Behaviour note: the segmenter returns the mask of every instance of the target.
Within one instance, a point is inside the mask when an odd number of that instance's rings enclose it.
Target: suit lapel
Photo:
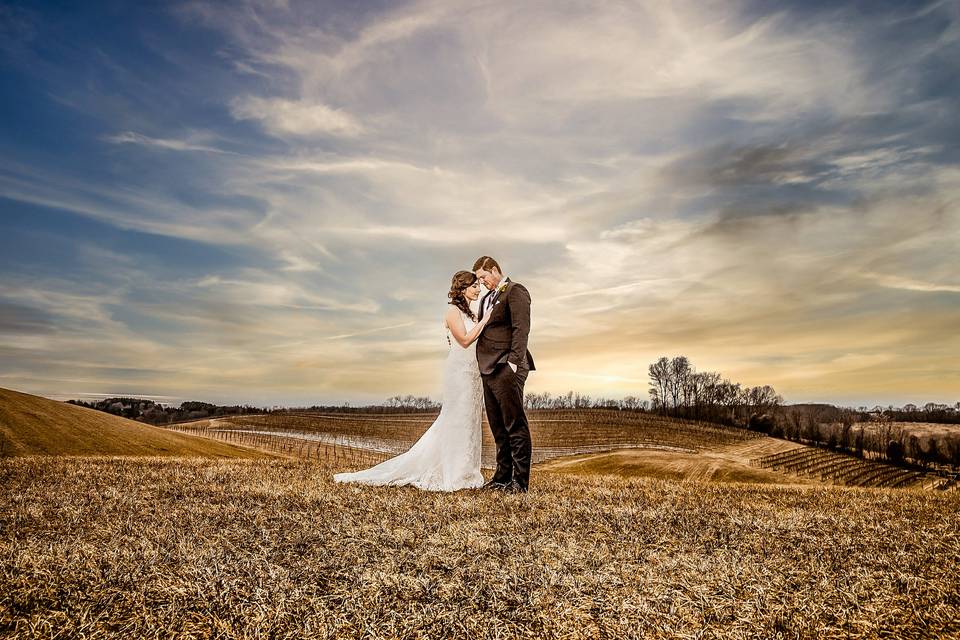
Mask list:
[[[492,293],[495,294],[493,299],[491,303],[491,311],[496,304],[502,294],[505,294],[509,289],[513,282],[508,279],[502,291],[499,290],[499,288],[493,292],[489,292],[488,295]]]
[[[482,320],[485,314],[486,306],[486,301],[489,296],[494,292],[492,291],[488,291],[481,300],[480,305],[478,320]]]
[[[506,285],[501,292],[499,288],[488,292],[482,297],[480,304],[480,312],[477,320],[482,320],[486,313],[486,303],[488,298],[493,297],[490,303],[490,313],[492,313],[501,295],[507,293],[513,285],[513,281],[508,279]]]

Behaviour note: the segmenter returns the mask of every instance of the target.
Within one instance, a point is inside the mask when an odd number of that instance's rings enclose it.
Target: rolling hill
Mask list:
[[[189,456],[212,457],[262,457],[266,454],[252,449],[185,434],[173,432],[101,412],[15,391],[0,388],[0,457],[45,455],[52,456],[104,455],[111,456]]]
[[[578,475],[600,475],[730,483],[797,485],[837,484],[866,487],[957,490],[957,481],[931,473],[834,452],[748,430],[645,413],[587,409],[581,410],[537,410],[528,412],[533,443],[533,461],[536,470]],[[175,429],[229,443],[243,444],[283,455],[348,464],[355,469],[368,467],[409,449],[435,420],[436,413],[413,413],[394,415],[279,412],[267,415],[227,416],[176,425]],[[491,470],[495,463],[495,450],[488,426],[484,426],[481,465]]]
[[[650,449],[622,449],[571,456],[547,460],[539,466],[539,470],[581,475],[603,474],[625,477],[646,477],[684,481],[742,482],[761,484],[821,484],[816,479],[793,477],[768,469],[753,467],[750,461],[754,456],[808,448],[799,444],[768,437],[759,437],[755,439],[710,447],[688,452]]]

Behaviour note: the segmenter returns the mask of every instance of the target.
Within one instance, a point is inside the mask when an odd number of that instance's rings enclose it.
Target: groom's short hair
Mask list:
[[[475,272],[480,269],[487,271],[491,271],[494,266],[502,275],[502,270],[498,262],[493,258],[489,256],[482,256],[476,260],[473,267],[473,271]]]

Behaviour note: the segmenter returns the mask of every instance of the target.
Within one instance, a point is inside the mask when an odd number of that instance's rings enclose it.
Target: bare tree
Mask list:
[[[670,362],[667,357],[662,357],[648,367],[650,381],[649,392],[652,405],[654,409],[665,415],[668,413],[668,387],[670,375]]]
[[[687,401],[686,394],[688,390],[688,379],[692,372],[692,367],[688,359],[684,356],[675,356],[670,363],[668,381],[668,390],[674,411],[674,415],[679,415],[681,406],[685,407],[689,406]]]

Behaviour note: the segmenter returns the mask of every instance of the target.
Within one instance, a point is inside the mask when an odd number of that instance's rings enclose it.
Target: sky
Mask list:
[[[262,405],[377,402],[399,393],[438,397],[447,344],[441,322],[451,275],[489,254],[532,293],[531,349],[537,364],[526,391],[647,397],[647,366],[661,356],[686,355],[699,370],[716,371],[744,385],[772,384],[787,402],[830,402],[849,406],[960,401],[960,117],[960,3],[944,2],[476,1],[350,2],[237,0],[230,2],[0,2],[0,386],[60,399],[134,394],[173,403],[188,399]]]

